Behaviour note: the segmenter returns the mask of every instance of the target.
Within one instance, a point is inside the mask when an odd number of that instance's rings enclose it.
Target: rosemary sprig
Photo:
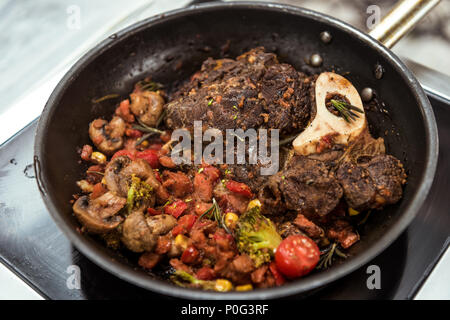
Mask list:
[[[136,141],[135,146],[139,146],[142,142],[146,140],[150,137],[156,134],[161,134],[165,132],[158,129],[157,129],[161,123],[165,115],[166,110],[163,110],[162,114],[161,114],[156,123],[155,128],[149,127],[144,124],[138,120],[140,124],[138,129],[138,125],[133,125],[133,128],[139,130],[143,131],[148,133],[145,134]],[[140,127],[145,128],[145,130],[141,129],[139,129]]]
[[[329,100],[336,110],[340,113],[344,120],[350,123],[352,120],[355,121],[360,116],[354,112],[363,113],[365,112],[359,108],[352,105],[346,102],[338,100],[333,99]]]
[[[139,85],[141,90],[146,91],[155,91],[159,89],[163,88],[163,85],[154,81],[142,80],[143,81],[139,81],[138,84]]]
[[[92,100],[93,103],[97,103],[101,102],[105,100],[117,98],[119,97],[119,94],[110,94],[106,95],[102,97],[95,99]]]
[[[319,269],[326,269],[330,267],[332,265],[334,256],[335,254],[340,257],[344,259],[348,257],[342,251],[341,252],[337,246],[337,243],[334,243],[331,245],[326,249],[322,252],[319,262],[316,268]]]
[[[204,217],[208,217],[206,218],[212,219],[217,222],[219,227],[224,229],[227,233],[232,234],[232,233],[226,225],[225,222],[225,218],[221,211],[221,210],[215,198],[213,198],[213,202],[212,206],[199,217],[197,221],[199,221]]]

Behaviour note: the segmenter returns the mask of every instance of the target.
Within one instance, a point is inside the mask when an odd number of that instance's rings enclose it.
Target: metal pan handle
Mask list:
[[[405,35],[429,12],[441,1],[439,0],[401,0],[396,5],[382,20],[379,24],[376,25],[374,29],[369,32],[369,35],[379,41],[387,47],[391,48]]]

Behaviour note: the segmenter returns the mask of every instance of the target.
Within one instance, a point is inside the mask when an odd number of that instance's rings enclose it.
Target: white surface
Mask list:
[[[43,297],[36,292],[32,289],[7,268],[0,263],[0,300],[43,300]]]
[[[450,246],[446,251],[445,255],[443,256],[435,267],[427,280],[419,291],[415,298],[417,300],[450,300]]]

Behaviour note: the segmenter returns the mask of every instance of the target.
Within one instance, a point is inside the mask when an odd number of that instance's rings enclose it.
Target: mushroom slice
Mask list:
[[[158,120],[162,113],[164,104],[164,100],[159,93],[151,91],[143,91],[130,94],[131,102],[130,109],[133,114],[138,117],[141,122],[147,125],[152,127],[156,125]]]
[[[124,142],[123,136],[125,133],[126,125],[123,119],[115,115],[109,123],[105,120],[101,119],[97,119],[91,122],[89,129],[89,135],[91,139],[94,143],[97,148],[102,152],[106,154],[111,155],[116,151],[122,147]]]
[[[347,146],[351,141],[356,139],[367,127],[367,123],[361,99],[355,87],[345,78],[337,74],[330,72],[325,72],[320,74],[316,82],[315,89],[316,115],[314,119],[308,126],[293,142],[293,146],[296,153],[304,156],[315,153],[321,153],[320,145],[325,141]],[[330,112],[326,105],[327,101],[330,97],[335,96],[343,97],[349,105],[356,107],[359,111],[353,111],[356,116],[347,119],[342,116],[336,111],[337,114]]]
[[[75,215],[87,230],[93,233],[105,233],[114,229],[122,222],[123,218],[117,214],[124,206],[126,202],[126,198],[119,197],[109,191],[101,196],[93,200],[86,196],[81,197],[74,203],[73,208]]]

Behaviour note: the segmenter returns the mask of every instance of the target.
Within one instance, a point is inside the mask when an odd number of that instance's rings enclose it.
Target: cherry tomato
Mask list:
[[[130,103],[128,99],[126,99],[122,101],[115,111],[116,116],[117,115],[127,122],[130,123],[134,122],[135,118],[133,114],[130,111]]]
[[[226,182],[226,188],[231,191],[242,195],[248,198],[251,198],[253,195],[251,190],[250,187],[243,183],[241,183],[231,180],[230,180]]]
[[[193,246],[191,245],[187,247],[182,254],[181,259],[182,262],[186,264],[191,264],[197,262],[198,259],[200,254],[199,251]]]
[[[123,156],[127,156],[132,160],[134,160],[136,155],[136,151],[132,150],[134,151],[123,149],[118,151],[112,156],[111,160],[112,160],[118,157]]]
[[[269,268],[275,280],[276,285],[279,286],[284,284],[286,280],[285,279],[278,269],[275,262],[273,260],[269,266]]]
[[[136,158],[141,159],[143,159],[148,162],[153,169],[157,169],[159,167],[159,163],[157,151],[153,149],[146,149],[146,150],[139,152],[136,153]]]
[[[173,216],[176,218],[177,218],[186,210],[188,206],[185,202],[181,200],[178,200],[172,203],[173,204],[168,205],[164,208],[164,212]]]
[[[320,252],[318,247],[314,241],[307,237],[302,235],[291,235],[282,241],[278,247],[275,254],[275,261],[277,269],[284,275],[289,278],[295,278],[303,276],[312,271],[318,263],[320,256]]]
[[[192,214],[187,214],[178,219],[178,223],[172,230],[172,234],[173,236],[177,236],[179,234],[185,233],[190,231],[192,228],[197,219],[197,216]]]

